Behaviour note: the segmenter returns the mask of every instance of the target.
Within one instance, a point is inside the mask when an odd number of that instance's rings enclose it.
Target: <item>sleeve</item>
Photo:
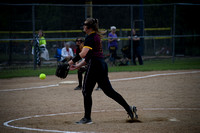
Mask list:
[[[111,34],[113,33],[109,33],[108,35],[108,39],[109,38],[111,39],[115,37]]]
[[[87,38],[84,43],[83,49],[84,48],[89,48],[91,51],[93,48],[94,40],[91,38]]]
[[[61,56],[64,57],[66,57],[64,50],[64,48],[62,48],[61,52]]]
[[[73,58],[73,52],[71,48],[70,49],[70,54]]]
[[[109,32],[108,37],[112,37],[110,33]]]
[[[77,56],[80,52],[79,48],[76,48],[76,54]]]
[[[82,48],[89,48],[90,49],[85,57],[85,62],[88,63],[90,58],[91,58],[92,54],[92,52],[94,45],[94,39],[91,37],[87,38],[86,38],[84,43],[84,47]]]

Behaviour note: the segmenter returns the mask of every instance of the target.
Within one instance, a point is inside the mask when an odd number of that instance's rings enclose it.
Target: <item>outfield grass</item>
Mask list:
[[[109,67],[109,72],[113,72],[132,71],[153,71],[172,70],[183,70],[196,69],[200,69],[200,58],[198,57],[194,58],[179,58],[175,59],[175,61],[173,64],[171,59],[153,60],[149,60],[144,62],[144,65],[140,65],[134,66],[131,65],[127,66],[123,66]],[[0,79],[10,78],[19,77],[24,77],[39,76],[40,73],[44,73],[47,75],[54,75],[55,73],[56,68],[54,67],[45,67],[40,69],[34,70],[32,68],[28,68],[9,70],[1,70],[0,73]],[[76,69],[75,71],[70,71],[69,74],[73,74],[77,73]]]

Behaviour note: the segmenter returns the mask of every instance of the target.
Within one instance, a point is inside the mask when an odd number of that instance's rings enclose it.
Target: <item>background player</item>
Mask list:
[[[37,47],[35,46],[32,47],[32,52],[33,56],[36,52],[36,55],[37,64],[40,68],[41,64],[41,57],[45,59],[45,60],[49,60],[49,55],[48,51],[46,47],[47,44],[44,36],[45,36],[42,30],[40,30],[39,29],[38,34],[36,37],[36,43]]]
[[[138,61],[140,65],[143,65],[143,62],[141,54],[140,39],[139,35],[137,34],[136,33],[135,29],[132,29],[133,36],[132,41],[133,39],[133,64],[136,65],[137,65],[136,60],[136,56],[138,59]],[[128,39],[129,37],[129,46],[131,49],[131,38],[129,35]]]
[[[78,69],[77,74],[78,72],[78,81],[79,85],[75,88],[73,89],[76,90],[81,90],[82,88],[82,82],[83,76],[82,75],[86,70],[86,66],[87,65],[83,66],[82,67]],[[76,51],[76,55],[78,55],[81,51],[84,45],[84,38],[79,37],[79,38],[76,39],[76,48],[77,46]]]
[[[118,42],[120,39],[118,39],[116,32],[116,27],[115,26],[111,26],[111,31],[108,35],[108,47],[110,55],[110,61],[114,64],[115,64],[115,60],[120,58],[117,56]]]

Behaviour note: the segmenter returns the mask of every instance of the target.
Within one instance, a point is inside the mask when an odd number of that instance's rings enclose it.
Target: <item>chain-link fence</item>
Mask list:
[[[131,36],[131,28],[135,28],[138,35],[139,33],[141,40],[140,39],[142,54],[144,59],[160,57],[167,57],[172,58],[175,56],[200,56],[200,47],[199,43],[200,27],[199,25],[200,21],[197,16],[200,11],[200,5],[194,4],[163,4],[161,5],[92,5],[92,17],[99,19],[99,25],[100,29],[108,30],[107,35],[110,31],[110,26],[116,26],[117,30],[116,34],[121,39],[118,43],[119,47],[117,53],[120,57],[123,57],[122,49],[130,43],[128,36]],[[85,37],[85,35],[82,31],[82,27],[81,25],[87,17],[87,9],[90,5],[68,5],[46,4],[0,4],[0,16],[1,20],[0,27],[0,62],[1,66],[16,65],[16,64],[33,66],[33,56],[32,54],[33,38],[39,29],[43,30],[45,34],[45,38],[47,42],[47,47],[50,57],[50,61],[56,62],[55,54],[56,52],[56,48],[62,48],[65,41],[71,41],[75,44],[74,42],[77,37]],[[105,56],[108,55],[108,41],[106,37],[103,40],[103,48]]]

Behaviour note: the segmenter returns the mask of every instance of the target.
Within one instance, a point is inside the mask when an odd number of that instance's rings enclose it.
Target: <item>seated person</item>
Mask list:
[[[65,47],[62,48],[61,55],[61,61],[63,62],[71,60],[73,56],[73,51],[70,47],[70,46],[69,42],[65,42],[64,45]]]

